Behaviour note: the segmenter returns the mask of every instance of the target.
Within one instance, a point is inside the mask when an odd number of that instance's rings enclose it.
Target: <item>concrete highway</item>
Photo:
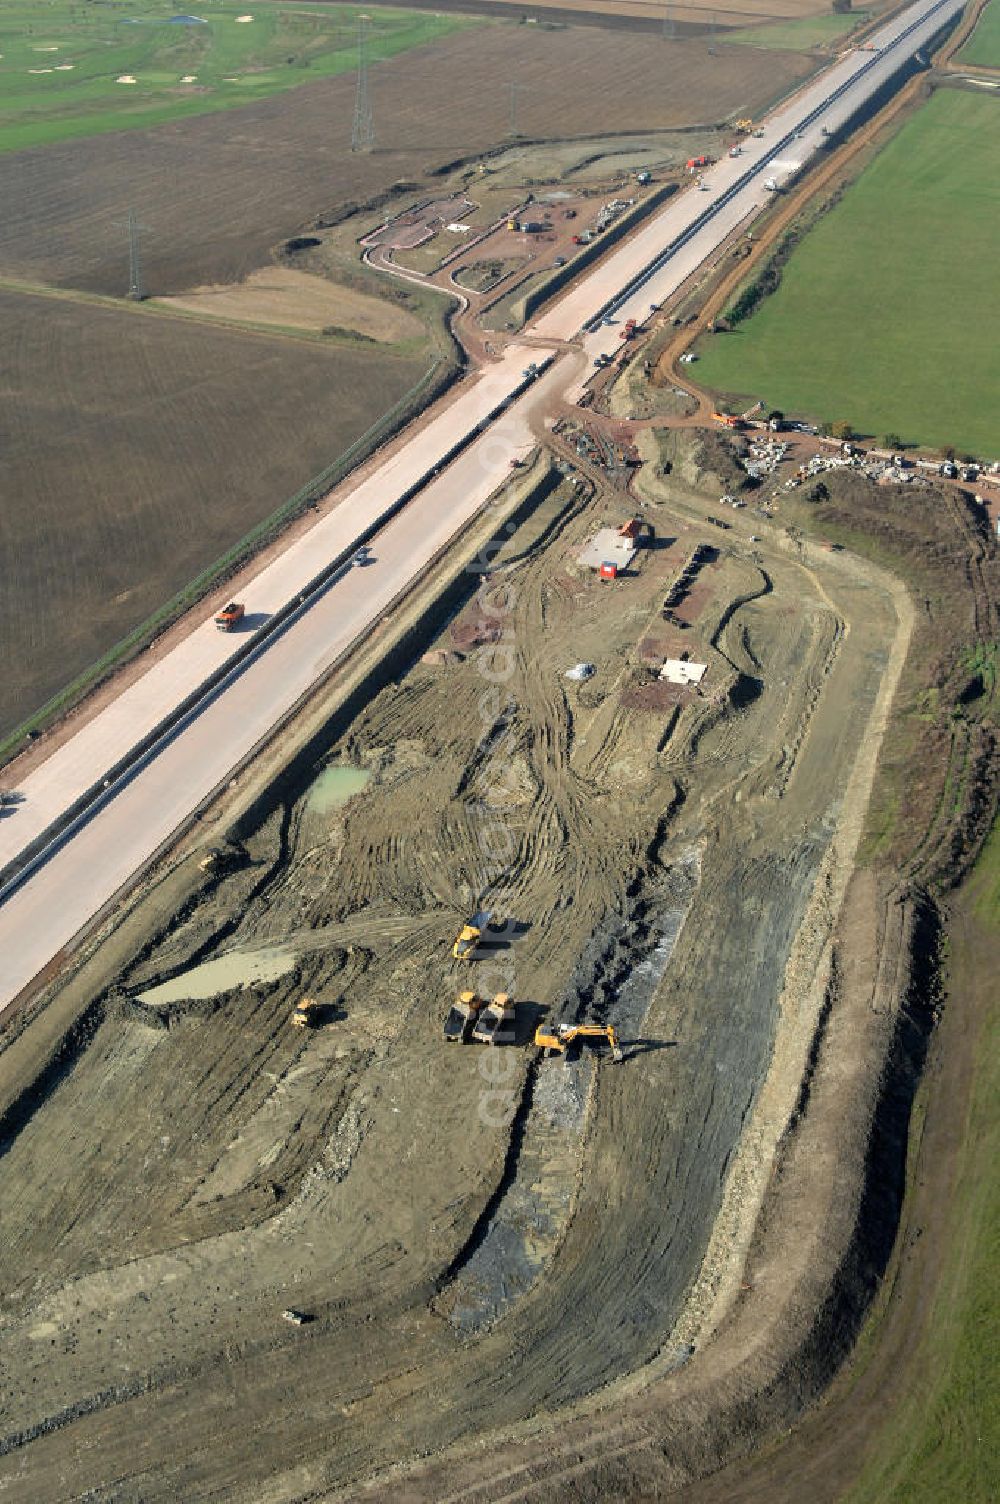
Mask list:
[[[9,897],[0,910],[0,999],[7,1004],[170,837],[197,805],[228,779],[232,770],[406,589],[416,574],[476,515],[509,472],[509,459],[532,449],[531,405],[524,401],[496,420],[486,433],[422,491],[419,506],[406,506],[382,531],[371,547],[372,564],[349,566],[216,695],[131,776]],[[553,374],[537,383],[538,401],[551,401]]]
[[[0,889],[0,1011],[9,1004],[166,842],[189,815],[351,647],[437,553],[469,523],[509,472],[509,461],[532,446],[532,420],[545,406],[580,394],[581,356],[554,357],[522,344],[464,383],[401,448],[361,482],[346,482],[334,496],[341,503],[238,591],[254,626],[292,602],[324,570],[395,511],[372,543],[374,564],[344,568],[102,797],[7,889]],[[821,148],[823,125],[833,132],[854,116],[920,46],[963,8],[963,0],[920,0],[872,37],[878,51],[851,52],[764,122],[764,136],[748,140],[740,157],[721,161],[703,174],[708,188],[684,191],[525,331],[540,340],[569,341],[589,324],[583,343],[589,370],[598,354],[619,348],[618,332],[602,318],[643,320],[770,197],[763,181],[787,179]],[[36,769],[19,788],[24,800],[0,822],[0,871],[14,861],[157,726],[170,706],[179,704],[238,651],[242,640],[206,622]],[[550,368],[533,382],[524,375],[531,361]],[[458,458],[448,459],[472,435]]]
[[[465,382],[457,397],[364,481],[345,482],[342,503],[240,589],[239,597],[246,606],[248,633],[297,597],[325,566],[350,549],[391,511],[397,500],[428,476],[460,438],[487,421],[524,383],[528,363],[546,364],[538,351],[511,346],[500,361]],[[221,633],[210,618],[43,763],[18,788],[24,800],[0,821],[0,871],[163,719],[165,708],[178,702],[233,657],[246,640],[247,632]],[[494,485],[504,477],[510,456],[493,462]]]
[[[964,0],[925,0],[901,13],[872,37],[870,50],[851,50],[762,123],[763,136],[743,138],[739,157],[725,157],[700,173],[705,189],[692,188],[677,197],[534,323],[529,332],[535,337],[565,341],[592,324],[606,311],[616,325],[632,317],[641,323],[708,259],[732,231],[761,211],[772,195],[765,183],[773,180],[779,188],[814,159],[828,137],[839,132],[921,47],[964,8]],[[619,346],[617,327],[597,327],[586,339],[587,355],[614,354]],[[676,248],[656,266],[669,246]]]

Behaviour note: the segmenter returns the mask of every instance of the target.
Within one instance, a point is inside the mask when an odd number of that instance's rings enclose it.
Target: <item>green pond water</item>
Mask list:
[[[322,815],[347,803],[349,799],[365,788],[372,776],[370,770],[354,766],[337,764],[324,769],[311,785],[307,797],[307,807],[310,813]]]

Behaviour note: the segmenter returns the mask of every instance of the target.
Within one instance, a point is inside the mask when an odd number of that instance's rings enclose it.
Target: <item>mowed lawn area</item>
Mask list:
[[[159,0],[129,0],[129,4],[79,4],[72,0],[4,0],[0,8],[0,152],[116,130],[150,126],[178,118],[236,107],[357,66],[357,25],[362,5],[212,4],[193,13]],[[473,23],[469,18],[379,7],[369,26],[368,54],[372,61],[393,56]]]
[[[1000,310],[996,250],[1000,229],[1000,100],[941,88],[886,147],[798,247],[784,269],[781,286],[736,331],[702,341],[699,379],[719,392],[762,397],[769,405],[820,421],[846,420],[863,434],[897,433],[904,442],[953,447],[995,459],[1000,449],[995,397],[1000,387]]]
[[[1000,68],[1000,3],[996,0],[990,0],[978,22],[971,36],[959,54],[959,61],[984,67]]]

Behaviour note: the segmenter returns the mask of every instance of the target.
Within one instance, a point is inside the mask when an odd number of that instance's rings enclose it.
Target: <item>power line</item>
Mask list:
[[[368,28],[371,18],[363,13],[358,19],[358,63],[356,96],[351,145],[352,152],[370,151],[375,146],[375,133],[368,75]]]
[[[129,283],[127,296],[134,301],[143,301],[147,294],[143,282],[140,249],[140,233],[147,228],[139,223],[133,210],[129,208],[125,224],[118,227],[125,229],[129,244]]]

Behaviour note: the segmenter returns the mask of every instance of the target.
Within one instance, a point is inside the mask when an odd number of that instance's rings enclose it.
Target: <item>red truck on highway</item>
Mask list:
[[[245,607],[242,603],[230,602],[214,618],[215,624],[220,630],[231,631],[235,629],[243,619],[245,615]]]

